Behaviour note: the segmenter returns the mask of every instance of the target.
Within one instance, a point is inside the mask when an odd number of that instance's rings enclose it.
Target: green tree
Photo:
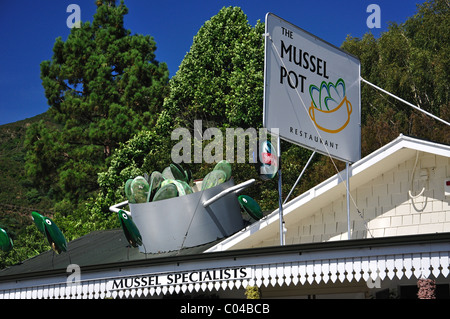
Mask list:
[[[382,34],[379,39],[375,39],[371,34],[364,35],[362,39],[348,37],[342,46],[343,49],[358,56],[361,61],[361,76],[371,82],[437,116],[449,121],[450,117],[449,85],[450,81],[450,7],[447,0],[429,0],[418,6],[417,13],[402,24],[392,23],[387,31]],[[362,83],[362,156],[366,155],[397,137],[401,133],[448,144],[450,140],[450,132],[447,126],[378,91]]]
[[[171,93],[165,105],[165,109],[176,121],[175,125],[180,125],[184,127],[192,127],[194,120],[204,120],[206,126],[208,121],[213,127],[261,127],[262,121],[264,43],[262,35],[264,31],[264,24],[258,21],[255,27],[250,26],[246,16],[239,7],[225,7],[202,26],[193,40],[193,44],[181,64],[177,73],[170,81]]]
[[[101,195],[96,201],[104,210],[113,203],[124,199],[123,186],[127,179],[141,174],[164,169],[170,162],[170,149],[177,141],[170,141],[171,132],[178,127],[193,128],[194,120],[203,120],[201,128],[218,127],[224,136],[226,127],[257,128],[262,127],[263,98],[264,32],[264,24],[258,21],[254,27],[249,25],[247,17],[239,7],[224,7],[201,27],[194,39],[190,50],[186,55],[177,72],[170,81],[170,93],[164,104],[164,109],[161,113],[154,129],[149,132],[142,132],[121,147],[113,157],[107,172],[100,174],[99,183],[102,187]],[[254,166],[247,161],[242,164],[232,163],[233,175],[236,182],[242,182],[254,177],[257,181],[256,185],[246,190],[247,194],[260,200],[260,205],[265,209],[272,209],[278,205],[276,180],[265,182],[260,180]],[[283,186],[286,195],[290,186],[294,183],[303,164],[311,152],[283,142],[283,153],[286,158],[286,182]],[[189,164],[194,178],[203,178],[215,164]],[[224,150],[226,149],[224,137]]]
[[[28,225],[22,230],[20,235],[13,239],[14,245],[13,249],[8,252],[4,252],[0,251],[0,269],[10,266],[34,256],[47,250],[51,249],[51,248],[43,234],[38,231],[35,225]]]
[[[436,0],[432,1],[427,1],[418,7],[418,12],[411,18],[406,21],[403,27],[405,36],[408,40],[410,48],[410,65],[408,71],[411,78],[411,88],[413,92],[413,102],[435,114],[440,114],[443,106],[448,105],[449,100],[450,60],[450,4],[448,0]]]
[[[167,127],[173,128],[179,126],[189,128],[194,136],[193,127],[194,120],[202,120],[202,128],[216,127],[220,129],[225,138],[225,128],[262,128],[263,102],[264,58],[264,24],[258,21],[253,28],[249,23],[247,17],[240,7],[224,7],[201,27],[193,40],[190,50],[186,55],[177,72],[170,82],[171,93],[165,103],[165,108],[160,119],[163,123],[164,115],[168,122]],[[265,183],[260,180],[253,165],[246,160],[246,163],[232,163],[233,175],[236,182],[242,182],[250,178],[256,178],[257,184],[246,190],[247,194],[263,200],[259,204],[265,209],[273,208],[276,203],[276,185],[273,181]],[[204,163],[198,164],[192,164],[191,169],[195,177],[201,178],[215,165]],[[273,195],[268,189],[275,190]],[[204,141],[203,146],[208,143]]]
[[[127,179],[133,178],[140,175],[141,176],[145,173],[150,173],[155,170],[162,171],[170,162],[170,135],[159,134],[159,130],[143,130],[121,146],[112,156],[109,167],[106,171],[99,174],[98,181],[101,190],[92,204],[88,204],[90,211],[108,213],[108,207],[115,203],[125,200],[124,186]]]
[[[97,173],[105,169],[105,163],[119,143],[129,140],[137,131],[151,127],[155,124],[168,88],[168,70],[165,63],[159,63],[155,58],[156,45],[152,37],[132,33],[123,27],[123,19],[128,11],[122,0],[118,6],[112,1],[97,1],[97,10],[92,23],[88,22],[82,23],[80,28],[73,28],[66,41],[57,38],[53,48],[53,59],[41,62],[41,79],[50,107],[49,111],[58,125],[54,126],[41,122],[29,128],[26,139],[27,153],[27,169],[30,176],[45,188],[50,189],[59,198],[69,196],[70,200],[78,200],[97,188]]]

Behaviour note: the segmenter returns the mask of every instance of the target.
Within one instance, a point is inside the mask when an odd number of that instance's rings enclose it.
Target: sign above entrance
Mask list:
[[[230,268],[219,268],[180,272],[166,273],[160,273],[114,278],[110,280],[106,284],[106,289],[110,292],[116,292],[131,289],[161,289],[165,287],[180,285],[190,285],[209,284],[221,286],[222,282],[235,281],[248,280],[252,278],[252,267],[232,267]]]
[[[360,159],[361,130],[360,125],[360,61],[355,57],[295,26],[269,12],[266,16],[265,64],[264,83],[264,108],[263,125],[272,133],[272,128],[278,128],[280,137],[288,141],[336,158],[352,163]]]

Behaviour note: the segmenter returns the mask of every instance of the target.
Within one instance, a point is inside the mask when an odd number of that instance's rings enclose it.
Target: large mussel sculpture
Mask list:
[[[150,175],[138,176],[132,179],[128,179],[125,184],[125,194],[129,203],[141,203],[157,201],[187,195],[193,193],[193,181],[192,174],[189,168],[183,168],[180,164],[172,163],[161,172],[157,171],[153,171]],[[232,172],[231,164],[224,160],[216,164],[213,170],[206,175],[202,182],[201,191],[218,185],[227,181],[231,178]]]
[[[227,181],[231,178],[232,173],[231,164],[226,161],[227,160],[222,160],[215,165],[214,169],[205,176],[203,180],[201,189],[204,190],[211,188]]]

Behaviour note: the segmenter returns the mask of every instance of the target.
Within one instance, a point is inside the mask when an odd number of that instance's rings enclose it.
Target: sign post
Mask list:
[[[361,158],[360,81],[360,61],[355,57],[271,13],[267,13],[265,24],[264,106],[263,125],[271,133],[287,141],[346,162],[348,173],[350,163],[355,162]],[[279,177],[280,215],[280,243],[283,244],[282,233],[283,226],[281,192],[281,173]],[[347,196],[349,191],[348,177],[346,182]]]
[[[278,140],[277,144],[278,150],[277,149],[278,159],[278,184],[279,206],[279,217],[280,221],[279,225],[280,241],[280,245],[283,246],[285,242],[284,234],[284,230],[285,228],[283,216],[282,189],[282,182],[281,161],[281,144],[280,135],[278,135]]]

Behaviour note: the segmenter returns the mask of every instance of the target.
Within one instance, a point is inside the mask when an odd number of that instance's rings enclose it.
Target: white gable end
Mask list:
[[[445,181],[450,178],[450,150],[449,146],[402,136],[350,166],[350,219],[351,239],[407,235],[431,233],[450,232],[450,196],[445,196],[444,189]],[[342,240],[348,239],[348,230],[345,178],[346,171],[339,173],[287,203],[283,209],[286,228],[285,244],[293,244]],[[279,221],[277,209],[264,219],[257,222],[213,247],[208,251],[215,251],[279,245]]]

